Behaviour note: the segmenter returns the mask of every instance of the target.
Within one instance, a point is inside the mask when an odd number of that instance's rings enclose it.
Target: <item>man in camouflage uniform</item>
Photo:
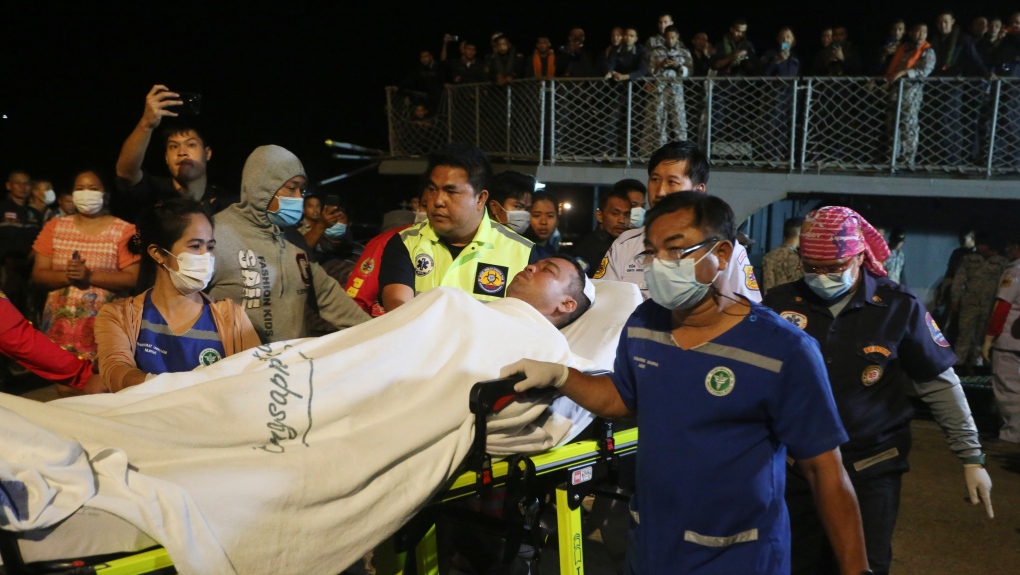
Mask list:
[[[800,267],[800,257],[798,251],[801,227],[803,222],[802,218],[793,218],[786,221],[783,228],[783,242],[780,246],[766,254],[763,259],[763,290],[766,292],[773,287],[796,281],[803,277]]]
[[[976,239],[976,252],[965,257],[953,279],[952,292],[952,307],[959,312],[959,332],[954,350],[959,359],[960,364],[969,367],[976,364],[980,365],[980,355],[985,333],[994,303],[996,292],[1003,272],[1009,266],[1009,261],[999,253],[1001,247],[998,240],[985,233],[978,233]]]
[[[665,29],[663,42],[649,49],[647,53],[649,73],[659,81],[647,83],[647,88],[650,93],[645,129],[645,148],[649,153],[671,141],[687,141],[688,128],[683,85],[679,80],[689,76],[693,69],[693,58],[680,39],[680,35],[676,26],[670,25]]]

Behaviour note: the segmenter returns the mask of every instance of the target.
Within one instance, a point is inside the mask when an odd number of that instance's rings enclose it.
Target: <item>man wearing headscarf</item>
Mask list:
[[[883,237],[860,215],[846,207],[831,206],[810,212],[803,223],[799,250],[804,279],[769,290],[762,302],[816,339],[822,352],[839,413],[850,440],[841,446],[843,463],[858,496],[870,566],[876,574],[888,573],[891,561],[891,540],[898,511],[902,474],[908,470],[907,456],[911,445],[910,420],[914,412],[901,384],[908,376],[947,436],[951,451],[961,459],[972,504],[983,500],[988,517],[992,517],[991,486],[974,422],[954,368],[957,359],[945,337],[914,293],[888,279],[881,263],[890,255]],[[786,498],[791,517],[793,573],[837,573],[805,479],[792,465],[788,470]]]

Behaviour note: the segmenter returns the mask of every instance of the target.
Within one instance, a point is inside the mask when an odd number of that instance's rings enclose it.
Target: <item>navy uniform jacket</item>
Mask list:
[[[814,294],[803,279],[771,289],[764,298],[763,303],[816,339],[820,345],[839,412],[850,439],[841,449],[852,457],[909,434],[908,423],[914,412],[904,391],[904,375],[917,382],[929,382],[954,365],[957,359],[949,344],[924,306],[911,291],[887,279],[863,270],[863,282],[837,318],[833,317],[826,302]]]

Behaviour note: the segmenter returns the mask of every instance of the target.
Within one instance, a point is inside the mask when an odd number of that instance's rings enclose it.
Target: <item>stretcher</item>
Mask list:
[[[580,502],[595,484],[612,478],[620,459],[636,453],[637,429],[615,431],[607,422],[596,422],[592,427],[598,430],[595,438],[576,441],[539,454],[513,457],[496,461],[486,453],[486,415],[507,405],[513,398],[513,378],[475,384],[468,401],[475,420],[474,445],[465,461],[432,502],[390,540],[391,554],[377,553],[378,573],[438,573],[435,528],[437,518],[469,514],[459,503],[473,497],[482,498],[495,489],[506,489],[505,507],[511,510],[501,518],[469,517],[506,533],[507,548],[527,540],[538,543],[543,531],[537,524],[542,511],[555,505],[561,573],[583,574]],[[86,506],[55,527],[35,532],[14,533],[0,529],[0,574],[94,574],[116,575],[176,573],[168,553],[153,540],[122,519]],[[599,304],[582,317],[593,316],[586,326],[580,320],[570,327],[577,334],[582,331],[598,344],[590,348],[610,352],[609,365],[621,327],[640,296],[632,285],[607,282],[618,286],[597,286]],[[605,292],[627,286],[625,306],[609,301]],[[599,310],[612,316],[595,319]],[[567,335],[573,349],[576,340]]]
[[[539,454],[511,457],[496,461],[485,451],[487,415],[498,411],[515,398],[513,386],[519,376],[476,383],[473,387],[469,401],[471,411],[475,416],[475,432],[471,453],[462,465],[462,472],[453,477],[435,500],[385,544],[385,550],[376,553],[375,566],[380,574],[407,575],[438,575],[438,554],[435,524],[440,517],[453,517],[463,521],[483,524],[481,528],[504,534],[509,551],[529,540],[541,548],[541,529],[537,523],[545,505],[554,504],[557,521],[556,530],[560,573],[582,575],[584,562],[581,527],[581,501],[598,483],[614,479],[620,458],[636,454],[638,433],[636,428],[614,431],[612,422],[596,420],[591,427],[597,437],[573,442]],[[171,559],[164,549],[129,525],[115,517],[92,510],[84,515],[77,514],[55,528],[40,532],[16,533],[0,530],[0,572],[9,575],[162,575],[175,573]],[[35,560],[48,537],[77,538],[94,533],[96,521],[100,521],[104,531],[123,547],[119,552],[108,552],[110,546],[98,548],[105,552],[89,554],[85,546],[82,554],[54,560]],[[502,519],[475,514],[462,507],[448,504],[474,497],[484,497],[501,488],[507,491]]]

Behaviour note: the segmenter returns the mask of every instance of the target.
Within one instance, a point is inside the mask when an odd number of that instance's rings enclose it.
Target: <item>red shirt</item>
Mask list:
[[[348,280],[346,286],[347,294],[365,311],[374,317],[382,316],[386,312],[381,304],[379,284],[379,273],[383,252],[388,241],[394,236],[411,226],[407,225],[386,231],[370,240],[365,246],[362,254]]]

